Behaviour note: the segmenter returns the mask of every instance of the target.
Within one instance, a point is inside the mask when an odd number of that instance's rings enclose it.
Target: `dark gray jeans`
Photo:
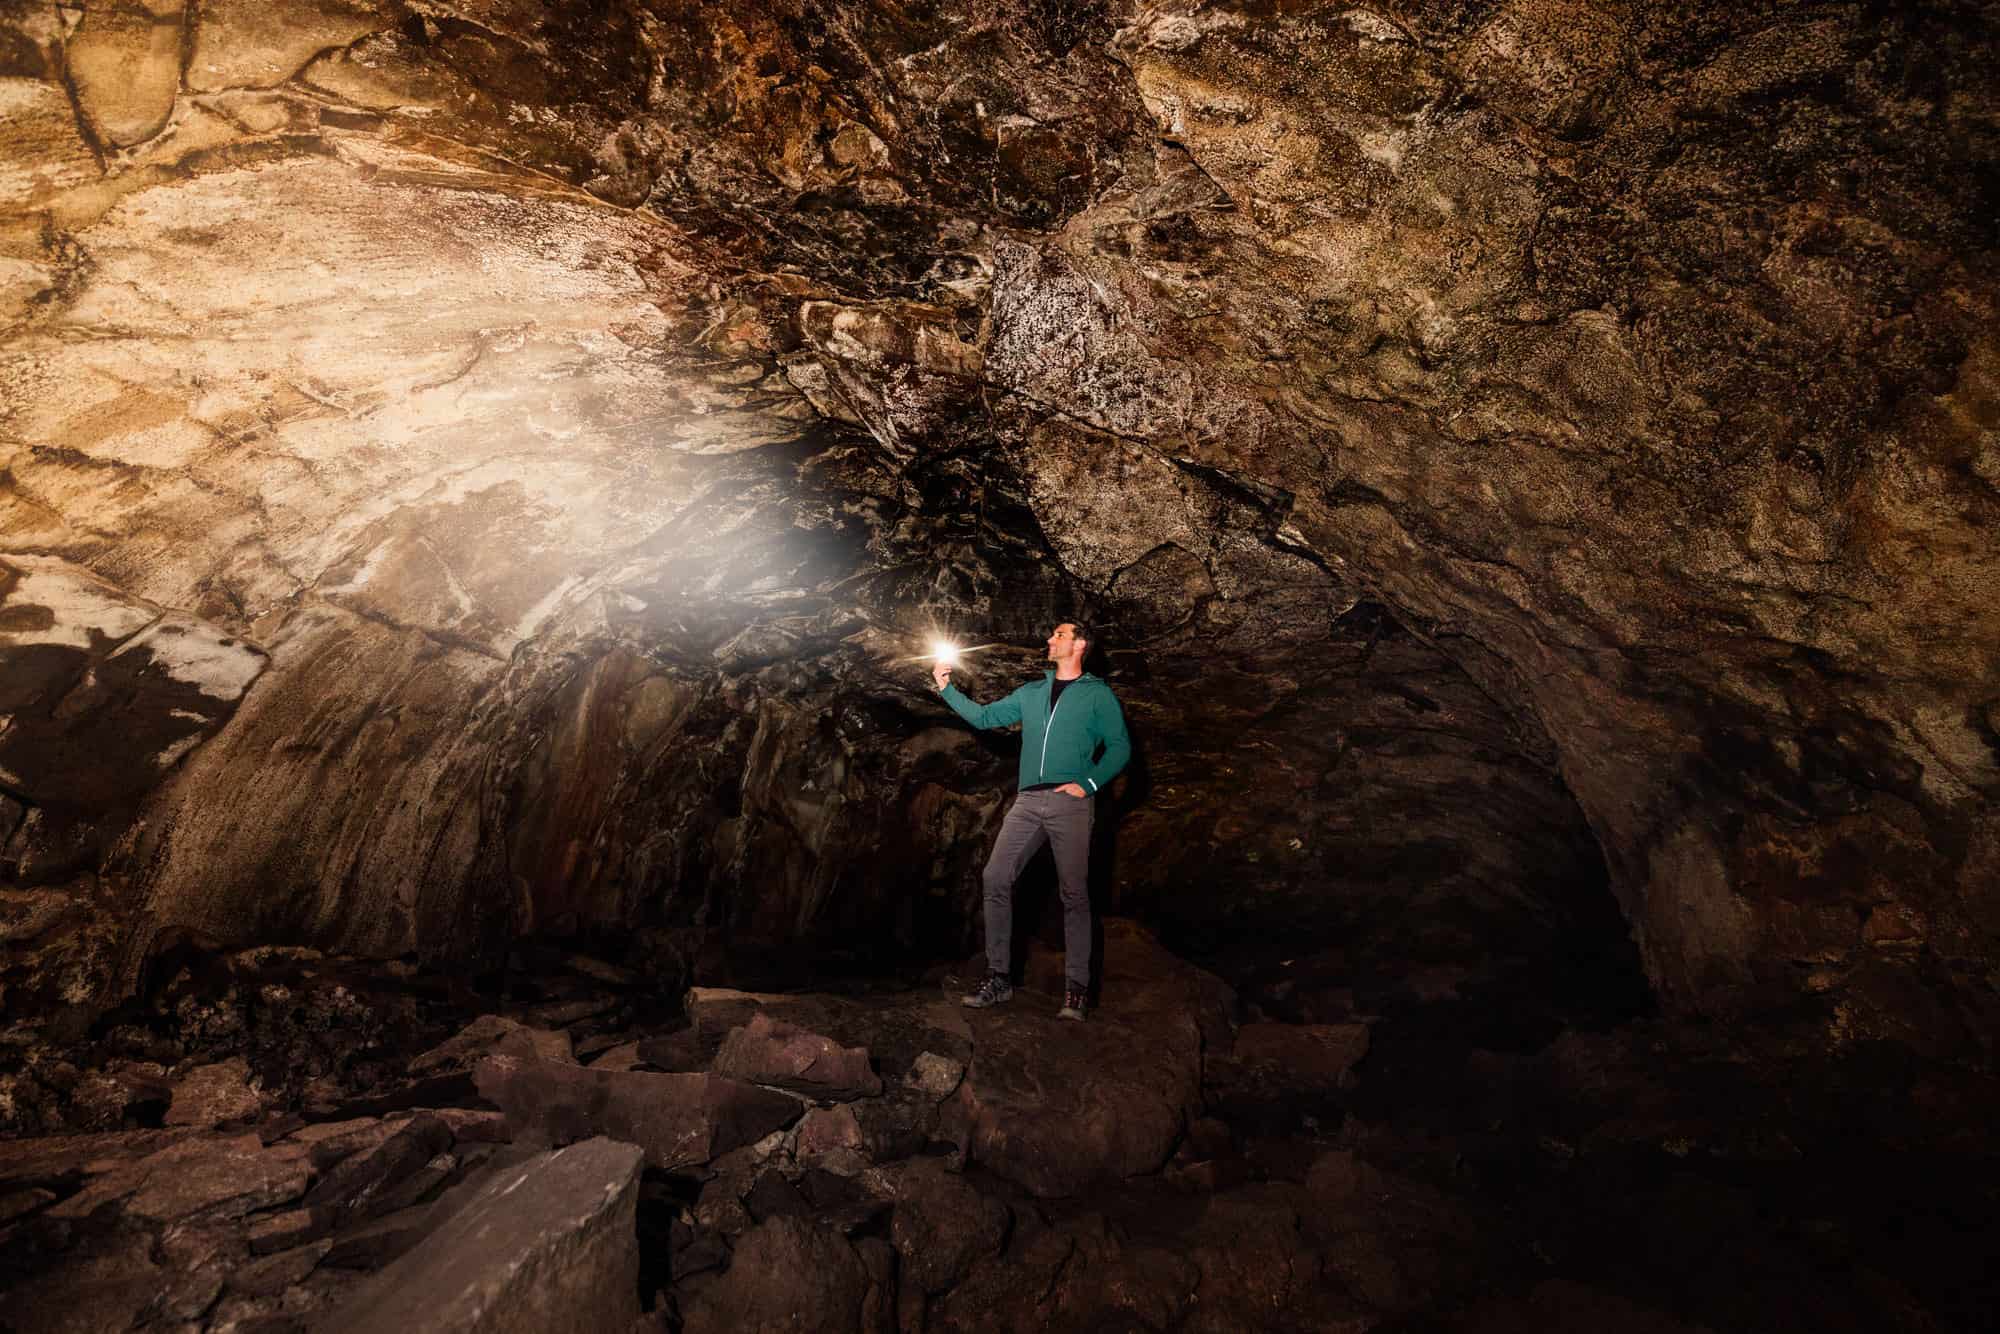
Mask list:
[[[1091,916],[1087,877],[1095,798],[1080,798],[1052,789],[1019,793],[1006,816],[983,874],[985,924],[989,972],[1011,975],[1013,891],[1016,879],[1045,841],[1050,845],[1057,868],[1064,919],[1066,984],[1080,988],[1088,987],[1092,957]]]

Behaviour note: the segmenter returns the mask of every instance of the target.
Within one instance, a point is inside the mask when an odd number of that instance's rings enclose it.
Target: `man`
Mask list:
[[[1047,640],[1047,655],[1055,669],[990,705],[980,706],[949,683],[950,668],[941,662],[933,668],[933,680],[947,703],[974,728],[989,729],[1021,724],[1023,745],[1019,770],[1019,794],[1008,811],[983,875],[988,978],[961,1002],[970,1008],[984,1008],[1010,1000],[1012,902],[1015,879],[1045,841],[1051,846],[1057,867],[1065,930],[1065,993],[1059,1018],[1080,1021],[1086,1017],[1092,943],[1087,871],[1095,795],[1127,764],[1131,748],[1121,709],[1108,683],[1081,670],[1092,633],[1078,622],[1058,625]]]

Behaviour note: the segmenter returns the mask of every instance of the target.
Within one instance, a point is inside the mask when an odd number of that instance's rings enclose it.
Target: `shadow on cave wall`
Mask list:
[[[1323,643],[1274,657],[1239,657],[1223,645],[1209,659],[1120,651],[1113,676],[1133,720],[1134,760],[1104,800],[1093,851],[1093,893],[1099,911],[1139,916],[1178,952],[1220,972],[1268,1017],[1317,1023],[1394,1015],[1448,1027],[1460,1038],[1512,1047],[1538,1045],[1566,1026],[1604,1027],[1649,1011],[1651,1003],[1633,936],[1612,895],[1603,858],[1582,812],[1549,762],[1547,741],[1377,604],[1360,603]],[[1061,924],[1051,860],[1043,853],[1024,878],[1020,906],[1031,930],[1058,944]]]

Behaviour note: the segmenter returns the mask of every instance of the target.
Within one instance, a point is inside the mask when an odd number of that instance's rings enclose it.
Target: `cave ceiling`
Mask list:
[[[519,932],[670,922],[801,941],[959,930],[1004,793],[1006,750],[949,723],[914,661],[936,628],[1004,646],[977,661],[988,692],[1022,679],[1053,619],[1099,622],[1142,749],[1121,819],[1116,904],[1199,930],[1371,931],[1421,962],[1513,927],[1547,939],[1614,905],[1663,1004],[1705,1014],[1813,997],[1833,1032],[1961,1052],[1990,1041],[2000,913],[2000,401],[1992,7],[1442,0],[1436,3],[376,3],[366,0],[0,4],[0,837],[16,915],[90,920],[53,948],[70,999],[128,986],[139,937],[168,928],[383,954],[476,952]]]

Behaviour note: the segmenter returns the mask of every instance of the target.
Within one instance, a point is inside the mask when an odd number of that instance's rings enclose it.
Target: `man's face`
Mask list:
[[[1069,623],[1064,623],[1057,626],[1050,636],[1047,642],[1049,660],[1060,662],[1069,657],[1074,650],[1082,643],[1074,638],[1075,627]]]

